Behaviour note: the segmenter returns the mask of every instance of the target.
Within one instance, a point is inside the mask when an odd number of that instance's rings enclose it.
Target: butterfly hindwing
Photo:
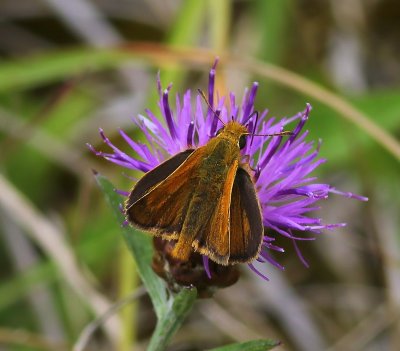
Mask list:
[[[261,247],[263,236],[263,228],[261,212],[255,188],[249,173],[244,169],[239,167],[236,174],[233,186],[230,207],[230,251],[229,264],[250,262],[258,256]]]

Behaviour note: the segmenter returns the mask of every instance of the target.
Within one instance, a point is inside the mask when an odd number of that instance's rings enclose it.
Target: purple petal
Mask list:
[[[293,244],[298,257],[305,267],[309,268],[309,264],[308,263],[302,254],[300,250],[296,241],[297,240],[292,240],[292,242]]]
[[[168,127],[171,137],[175,140],[177,139],[177,135],[175,127],[175,123],[173,119],[171,110],[169,104],[169,90],[171,89],[165,89],[163,93],[163,104],[164,114]]]
[[[349,198],[352,198],[361,201],[368,201],[368,197],[366,197],[354,194],[350,192],[343,192],[339,191],[332,187],[330,187],[329,190],[329,192],[341,195],[342,196]]]
[[[244,104],[243,109],[243,113],[241,122],[242,124],[246,124],[254,107],[254,103],[257,92],[258,86],[258,82],[254,82],[250,91],[249,95]]]
[[[211,279],[211,272],[209,266],[209,260],[208,256],[202,255],[203,265],[208,278]]]
[[[263,279],[267,281],[269,281],[269,278],[258,270],[252,263],[249,263],[248,266],[250,269]]]

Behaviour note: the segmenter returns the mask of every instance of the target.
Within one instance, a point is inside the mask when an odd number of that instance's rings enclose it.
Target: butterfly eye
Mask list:
[[[239,148],[242,150],[246,145],[246,135],[241,135],[239,139]]]
[[[215,135],[217,136],[223,131],[224,127],[221,128],[217,131]]]

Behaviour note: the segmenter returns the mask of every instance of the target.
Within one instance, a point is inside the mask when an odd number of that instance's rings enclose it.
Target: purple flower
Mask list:
[[[309,213],[319,209],[318,203],[333,193],[364,201],[368,198],[339,191],[327,184],[317,183],[316,178],[309,175],[326,160],[318,158],[320,142],[317,146],[313,141],[305,141],[309,131],[303,131],[312,107],[307,103],[305,110],[291,117],[278,120],[274,118],[266,119],[268,111],[262,112],[258,121],[253,113],[258,83],[253,83],[251,89],[245,91],[242,103],[238,105],[234,94],[216,99],[214,89],[216,61],[209,74],[208,101],[222,120],[227,122],[233,119],[247,126],[250,132],[256,134],[271,134],[281,132],[289,123],[297,123],[289,137],[281,136],[253,136],[242,151],[242,155],[248,155],[250,167],[255,170],[254,180],[262,210],[263,222],[265,227],[263,245],[257,261],[270,263],[276,267],[283,268],[271,255],[272,251],[283,252],[282,248],[275,245],[270,233],[277,233],[287,238],[292,242],[301,261],[308,266],[297,246],[297,241],[315,239],[308,234],[319,234],[322,230],[345,226],[345,223],[323,224],[320,218],[314,217]],[[112,144],[100,128],[100,134],[105,143],[112,149],[111,153],[100,152],[88,145],[95,154],[123,167],[144,172],[148,172],[170,157],[190,147],[198,147],[207,143],[223,125],[210,108],[203,112],[204,102],[198,93],[193,104],[192,93],[189,89],[182,97],[176,95],[175,110],[171,109],[169,100],[171,85],[163,90],[158,76],[159,106],[163,121],[159,120],[154,113],[146,109],[146,115],[140,115],[133,118],[133,122],[146,136],[148,144],[144,144],[131,139],[124,131],[120,130],[120,135],[133,150],[135,155],[128,155]],[[205,270],[210,277],[208,258],[203,256]],[[262,277],[267,279],[251,262],[248,266]],[[129,193],[120,192],[125,195]]]

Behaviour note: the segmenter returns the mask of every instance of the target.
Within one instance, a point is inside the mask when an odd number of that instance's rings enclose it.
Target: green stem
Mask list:
[[[152,336],[147,351],[161,351],[165,350],[169,342],[172,337],[182,324],[189,313],[197,296],[197,291],[194,287],[190,289],[184,289],[177,295],[170,299],[168,309],[164,315],[158,320],[156,328]]]

